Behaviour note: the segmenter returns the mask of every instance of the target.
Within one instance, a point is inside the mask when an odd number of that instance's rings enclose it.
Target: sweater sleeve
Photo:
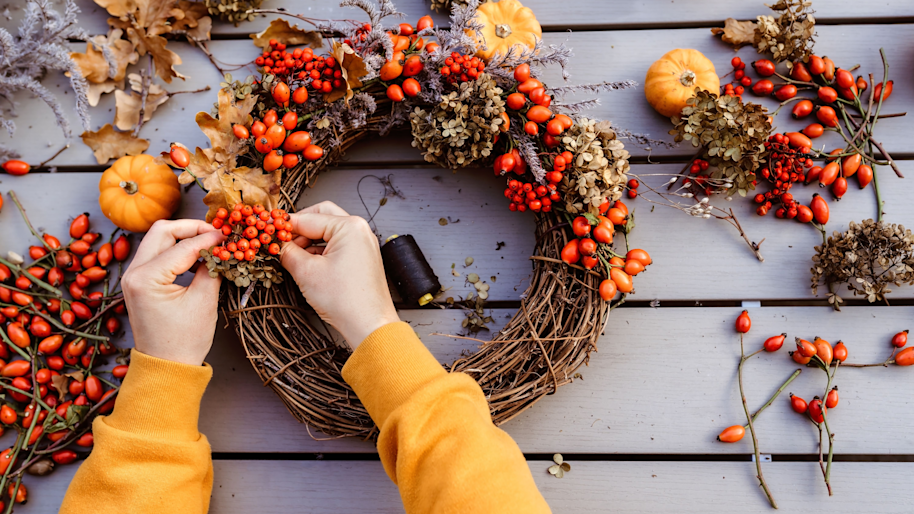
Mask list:
[[[408,324],[400,322],[387,325],[375,331],[358,347],[343,369],[343,377],[352,387],[380,429],[378,448],[385,471],[399,489],[407,514],[433,513],[438,514],[489,512],[534,514],[551,512],[537,488],[522,452],[508,435],[493,424],[486,399],[479,385],[468,375],[461,373],[447,373],[420,341]]]
[[[209,442],[198,430],[199,409],[203,393],[213,373],[209,365],[193,366],[160,359],[133,350],[129,371],[118,394],[114,411],[108,416],[100,416],[93,421],[94,447],[92,453],[82,464],[67,490],[60,512],[64,514],[94,513],[99,514],[129,512],[140,513],[180,512],[191,514],[204,514],[208,511],[213,481],[213,470]]]

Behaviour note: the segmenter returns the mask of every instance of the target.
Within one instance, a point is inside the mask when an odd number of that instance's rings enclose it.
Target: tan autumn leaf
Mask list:
[[[279,206],[281,171],[277,170],[271,173],[265,173],[259,168],[238,167],[231,171],[218,171],[207,176],[203,181],[203,187],[209,191],[202,201],[209,207],[206,217],[206,221],[211,221],[220,207],[229,208],[240,202],[251,204],[260,204],[270,211]]]
[[[138,123],[142,106],[142,94],[115,90],[116,110],[114,125],[121,130],[132,130]],[[143,117],[144,123],[150,120],[157,107],[166,102],[169,98],[169,93],[156,84],[150,84],[145,106],[143,109]]]
[[[103,83],[109,80],[119,81],[123,79],[128,65],[136,63],[139,57],[131,43],[121,38],[124,32],[120,29],[113,29],[107,36],[98,35],[90,39],[87,45],[86,53],[73,52],[69,55],[78,65],[81,72],[88,82],[98,84]],[[109,62],[105,55],[106,50],[114,62]],[[113,70],[114,75],[110,75]]]
[[[246,142],[235,137],[232,130],[233,124],[240,124],[246,126],[250,126],[253,120],[250,113],[256,102],[256,98],[249,94],[242,101],[236,101],[232,93],[222,88],[218,93],[218,118],[214,118],[208,112],[198,112],[195,119],[199,127],[210,140],[212,148],[216,153],[216,159],[224,163],[228,160],[227,156],[236,154],[247,146]]]
[[[95,0],[96,4],[106,9],[108,13],[112,16],[120,18],[134,12],[137,9],[136,0]]]
[[[123,89],[124,85],[124,80],[118,81],[109,80],[100,84],[89,83],[87,94],[88,101],[91,106],[96,106],[100,100],[101,95],[112,92],[117,89]]]
[[[177,8],[181,11],[180,15],[175,16],[171,24],[171,31],[175,33],[185,32],[189,38],[199,41],[205,41],[211,38],[210,32],[212,25],[212,20],[208,15],[207,6],[202,2],[194,2],[187,0],[180,0],[177,4]]]
[[[323,40],[319,32],[303,30],[296,25],[290,25],[285,19],[274,19],[268,27],[261,32],[256,34],[252,34],[248,36],[254,40],[254,45],[260,48],[264,49],[269,47],[269,42],[272,38],[288,46],[292,46],[305,45],[315,49],[322,48]]]
[[[724,28],[711,28],[712,34],[721,36],[722,41],[730,44],[737,48],[747,45],[753,44],[755,38],[756,28],[756,23],[752,21],[739,21],[733,18],[726,18]]]
[[[143,139],[133,137],[129,132],[117,132],[111,124],[107,124],[96,132],[86,131],[81,136],[84,143],[92,149],[97,160],[98,164],[105,164],[111,159],[131,155],[138,155],[144,152],[149,146],[149,142]]]
[[[135,45],[140,56],[144,56],[148,53],[153,56],[154,65],[157,75],[167,83],[171,83],[173,77],[183,79],[187,78],[174,69],[174,66],[182,64],[180,56],[166,47],[167,41],[164,37],[157,35],[147,35],[143,29],[128,28],[127,32],[128,36]]]
[[[53,388],[57,391],[60,402],[63,402],[68,391],[69,379],[66,375],[55,374],[51,376],[51,383]]]
[[[367,68],[361,57],[347,44],[334,42],[333,47],[332,55],[341,65],[341,70],[343,82],[342,86],[331,91],[324,96],[324,100],[329,103],[333,102],[344,97],[347,104],[354,94],[351,89],[363,86],[360,78],[368,74]]]

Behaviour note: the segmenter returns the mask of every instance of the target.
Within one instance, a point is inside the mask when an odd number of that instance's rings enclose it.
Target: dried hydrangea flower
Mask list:
[[[453,169],[468,167],[479,163],[491,155],[494,145],[494,137],[499,131],[499,127],[504,121],[500,115],[505,112],[505,103],[501,96],[502,90],[488,74],[481,74],[476,80],[462,83],[455,90],[442,95],[439,104],[428,111],[418,105],[409,115],[413,137],[412,146],[422,149],[426,161]]]
[[[772,10],[782,13],[778,18],[768,15],[756,17],[758,21],[756,29],[754,45],[759,53],[771,53],[775,62],[788,61],[804,61],[812,54],[813,50],[815,30],[815,20],[811,6],[811,2],[802,0],[781,0],[775,4],[770,6]]]
[[[819,284],[824,283],[830,286],[836,283],[846,283],[848,288],[856,296],[865,296],[870,303],[886,299],[890,285],[900,286],[904,284],[914,285],[914,234],[903,226],[870,219],[859,224],[851,222],[847,231],[842,233],[836,231],[822,246],[815,247],[817,254],[812,257],[812,292],[816,295]],[[842,300],[835,293],[830,293],[829,300],[837,309]]]
[[[698,148],[705,148],[702,156],[714,169],[709,176],[714,180],[729,180],[733,184],[727,191],[729,196],[735,193],[745,196],[749,190],[754,190],[755,172],[765,159],[764,143],[772,130],[766,107],[752,103],[746,103],[734,96],[722,96],[696,88],[696,96],[689,99],[680,116],[672,118],[675,128],[669,132],[675,136],[675,142],[686,141]]]
[[[565,170],[563,179],[559,187],[564,199],[567,212],[574,214],[585,212],[598,215],[600,205],[607,200],[614,201],[621,198],[627,178],[626,174],[629,170],[629,154],[607,121],[598,122],[587,118],[579,118],[563,135],[561,141],[565,148],[573,154],[574,158]]]

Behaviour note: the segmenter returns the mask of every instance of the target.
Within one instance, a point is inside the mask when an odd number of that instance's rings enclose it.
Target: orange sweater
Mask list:
[[[343,368],[343,374],[380,428],[378,450],[387,475],[398,485],[406,512],[443,514],[477,512],[538,514],[551,512],[536,487],[522,453],[510,437],[492,424],[486,400],[476,381],[461,373],[447,374],[406,323],[399,322],[379,328],[360,345]],[[60,512],[101,514],[126,512],[143,513],[171,512],[179,504],[183,513],[203,514],[208,510],[214,476],[208,440],[198,430],[199,404],[213,371],[209,366],[191,366],[162,360],[133,351],[130,371],[124,381],[113,414],[94,421],[95,449],[77,472],[65,496]]]

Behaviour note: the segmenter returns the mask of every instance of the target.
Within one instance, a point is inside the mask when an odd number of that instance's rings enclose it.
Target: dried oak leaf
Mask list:
[[[113,29],[107,36],[99,35],[89,40],[85,53],[74,52],[70,54],[71,59],[79,66],[81,73],[89,83],[88,99],[91,106],[96,106],[102,94],[110,92],[117,88],[122,88],[127,66],[136,63],[139,57],[131,43],[121,38],[124,32],[120,29]],[[106,59],[106,52],[112,60]]]
[[[129,132],[117,132],[111,124],[107,124],[96,132],[86,131],[81,136],[84,143],[92,149],[99,165],[104,164],[111,159],[131,155],[138,155],[144,152],[149,146],[149,142],[143,139],[133,137]]]
[[[246,141],[234,136],[232,128],[233,124],[240,124],[246,126],[250,126],[253,120],[250,114],[256,102],[257,98],[249,94],[242,101],[235,101],[234,96],[231,92],[222,88],[218,93],[218,119],[205,112],[198,112],[195,119],[201,130],[209,139],[217,161],[225,163],[247,145]]]
[[[754,43],[756,30],[756,23],[752,21],[739,21],[733,18],[726,18],[724,28],[712,28],[711,31],[715,36],[720,35],[723,42],[728,43],[737,48]]]
[[[324,101],[330,103],[334,102],[340,98],[345,98],[346,104],[354,95],[352,89],[360,87],[363,85],[360,78],[368,74],[368,70],[362,58],[348,45],[334,42],[332,54],[336,61],[341,63],[342,83],[341,87],[335,89],[324,95]]]
[[[116,109],[114,124],[119,130],[130,130],[138,124],[142,105],[142,93],[131,93],[120,90],[115,91]],[[143,110],[143,119],[144,123],[150,120],[156,108],[166,102],[170,96],[166,91],[156,84],[150,84],[145,106]],[[135,81],[131,81],[132,86]]]
[[[303,30],[296,25],[290,25],[285,19],[274,19],[268,27],[261,32],[256,34],[250,34],[250,38],[254,39],[254,45],[260,48],[265,49],[269,47],[269,42],[272,38],[288,46],[294,46],[305,45],[315,49],[322,48],[323,40],[319,32]]]
[[[231,170],[219,167],[203,179],[203,185],[208,191],[203,201],[209,208],[206,217],[206,221],[211,221],[220,207],[229,207],[241,202],[248,204],[260,204],[270,211],[278,206],[281,175],[280,169],[266,174],[259,168],[238,167]]]
[[[212,20],[208,15],[207,8],[205,4],[201,2],[193,2],[186,0],[180,0],[177,5],[182,14],[176,16],[171,25],[171,32],[185,32],[189,38],[199,41],[205,41],[211,39]]]

